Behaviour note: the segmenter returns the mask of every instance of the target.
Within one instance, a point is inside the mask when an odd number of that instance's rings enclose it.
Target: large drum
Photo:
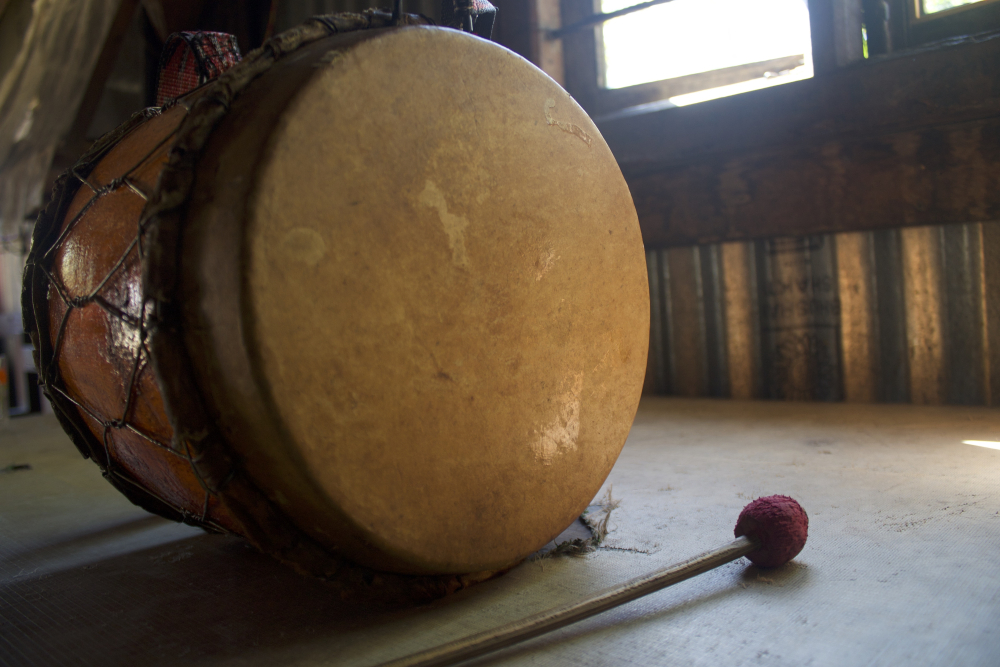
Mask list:
[[[223,76],[162,110],[149,110],[101,141],[60,184],[37,226],[26,273],[24,306],[46,392],[77,444],[133,502],[167,517],[246,537],[262,549],[313,574],[325,575],[344,557],[377,569],[412,574],[472,573],[506,568],[553,538],[584,510],[609,473],[631,426],[644,377],[648,329],[648,294],[641,236],[629,191],[610,151],[590,119],[556,83],[516,54],[466,33],[426,26],[389,26],[388,15],[372,13],[319,19],[277,37]]]

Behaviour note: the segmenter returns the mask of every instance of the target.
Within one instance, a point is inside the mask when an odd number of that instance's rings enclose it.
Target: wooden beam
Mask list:
[[[591,114],[598,113],[598,99],[603,77],[599,60],[603,58],[603,52],[599,53],[598,48],[602,46],[597,39],[597,29],[593,28],[572,33],[559,40],[553,40],[543,34],[540,38],[554,50],[558,48],[564,62],[564,77],[560,82],[575,99]],[[544,24],[540,21],[540,28],[553,28],[578,22],[585,19],[595,13],[597,5],[595,0],[559,0],[559,9],[558,16],[551,16],[549,24]],[[551,13],[555,14],[554,2],[548,2],[552,9]]]
[[[534,0],[535,19],[533,23],[533,47],[535,55],[533,62],[561,85],[565,85],[566,79],[564,61],[563,40],[548,38],[548,32],[557,29],[561,26],[561,12],[559,0]]]
[[[772,73],[788,71],[804,64],[804,54],[781,57],[761,62],[748,63],[704,72],[645,83],[618,89],[606,89],[601,92],[594,108],[591,113],[596,116],[603,114],[612,114],[620,110],[645,104],[656,103],[677,96],[757,79]]]
[[[807,80],[692,106],[617,117],[599,123],[599,128],[618,159],[633,194],[646,242],[651,248],[766,237],[1000,219],[1000,32],[943,47],[882,58]]]

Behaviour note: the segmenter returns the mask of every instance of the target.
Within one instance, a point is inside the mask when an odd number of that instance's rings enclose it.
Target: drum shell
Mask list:
[[[374,31],[339,36],[296,49],[261,72],[210,122],[186,117],[181,139],[141,220],[124,215],[117,223],[123,230],[149,222],[143,268],[141,317],[151,316],[148,345],[157,373],[158,387],[144,387],[146,396],[162,391],[165,401],[158,420],[168,426],[159,436],[176,452],[193,452],[166,485],[181,481],[185,500],[157,504],[164,494],[155,474],[143,494],[134,492],[135,478],[119,486],[137,502],[166,516],[245,535],[259,547],[316,575],[329,571],[328,555],[344,555],[378,569],[414,573],[467,572],[477,568],[421,562],[371,542],[363,527],[325,500],[274,412],[273,397],[269,395],[245,316],[247,250],[241,237],[247,222],[246,204],[258,179],[257,168],[268,149],[265,138],[318,66],[335,62],[336,55],[383,34]],[[626,432],[638,399],[645,349],[646,313],[633,318],[643,341],[631,333],[627,345],[638,373],[615,408],[617,420]],[[79,433],[90,432],[77,440],[99,462],[104,428],[87,425],[87,415],[63,401],[62,417]],[[640,302],[646,298],[638,224],[626,225],[632,246],[639,249],[627,268]],[[37,345],[55,347],[59,334],[48,322],[58,320],[58,312],[45,313]],[[526,554],[516,556],[476,562],[482,569],[500,569]],[[581,511],[596,489],[579,491],[570,518]],[[624,433],[609,447],[604,464],[608,469],[624,439]],[[207,145],[190,148],[186,142],[200,133],[208,136]],[[319,531],[310,525],[315,517],[324,517]],[[563,528],[557,525],[538,545]],[[569,123],[559,131],[581,130]],[[37,279],[34,301],[41,304]],[[119,372],[116,384],[126,387]]]
[[[60,176],[35,225],[23,279],[22,304],[24,327],[31,337],[42,390],[50,400],[58,420],[82,454],[100,466],[109,482],[136,504],[153,513],[215,532],[231,532],[245,537],[262,550],[310,574],[329,577],[341,571],[348,580],[362,575],[303,536],[240,471],[228,444],[213,436],[216,430],[186,404],[200,392],[190,381],[185,351],[168,343],[174,305],[169,295],[174,284],[176,235],[163,234],[162,212],[183,213],[185,195],[171,200],[161,185],[165,171],[169,186],[178,187],[178,175],[198,159],[200,137],[210,132],[219,114],[211,114],[211,107],[226,109],[226,100],[278,60],[293,54],[301,46],[340,32],[348,42],[352,33],[391,24],[390,15],[372,10],[363,13],[320,16],[269,41],[265,48],[249,56],[240,71],[188,94],[176,104],[144,110],[96,142],[72,169]],[[402,585],[424,599],[458,589],[477,578],[424,578]],[[189,112],[207,97],[209,110],[192,124]],[[119,343],[141,335],[143,340],[138,356]],[[402,25],[427,23],[423,16],[403,15]],[[165,400],[164,392],[178,388],[183,399]],[[188,375],[175,376],[181,367]]]

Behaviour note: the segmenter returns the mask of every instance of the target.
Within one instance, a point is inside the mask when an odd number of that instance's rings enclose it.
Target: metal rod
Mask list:
[[[629,602],[737,559],[759,548],[759,543],[743,535],[726,545],[704,553],[682,562],[604,590],[585,599],[542,612],[497,628],[473,635],[399,659],[384,663],[379,667],[442,667],[455,664],[541,635]]]
[[[587,27],[599,24],[624,15],[650,8],[654,6],[673,1],[671,0],[649,0],[649,1],[631,6],[612,12],[591,15],[577,22],[564,27],[553,30],[549,30],[546,35],[548,39],[559,39],[566,35],[580,30]]]

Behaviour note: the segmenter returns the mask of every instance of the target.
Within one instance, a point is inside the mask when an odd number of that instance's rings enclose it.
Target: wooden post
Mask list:
[[[565,76],[563,46],[563,40],[547,38],[547,33],[562,26],[559,0],[534,0],[536,19],[534,34],[534,40],[537,56],[536,64],[544,71],[561,85],[565,85]]]
[[[863,13],[861,0],[807,0],[810,17],[814,70],[817,75],[833,71],[837,68],[864,59],[862,33]]]

